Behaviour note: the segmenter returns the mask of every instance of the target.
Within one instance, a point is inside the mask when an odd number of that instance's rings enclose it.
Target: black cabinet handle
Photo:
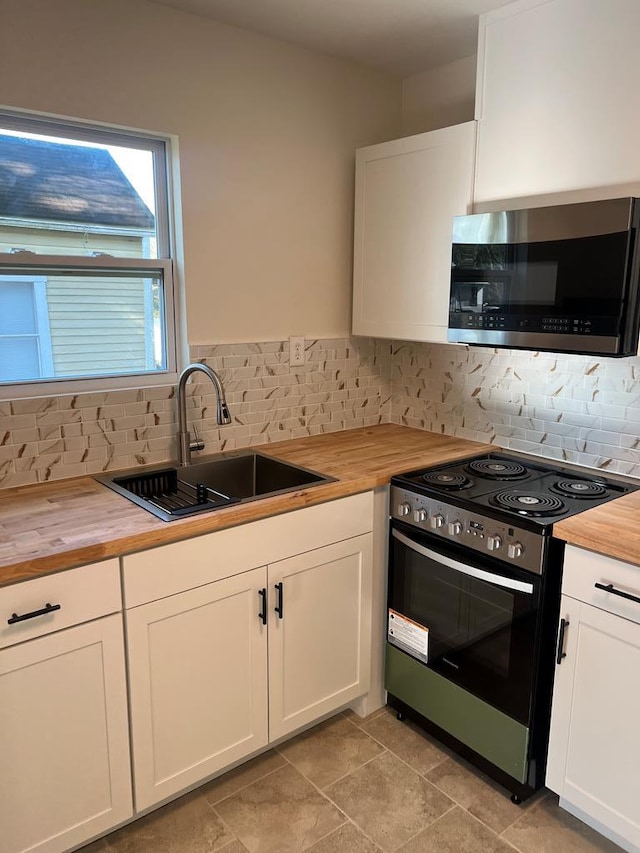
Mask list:
[[[274,609],[280,619],[284,618],[283,617],[283,583],[279,582],[274,585],[278,595],[277,599],[277,603]]]
[[[50,603],[46,603],[45,608],[21,615],[14,613],[12,615],[7,621],[9,625],[19,622],[42,616],[61,609],[61,605],[59,604],[51,605]]]
[[[261,588],[263,589],[258,590],[258,594],[261,599],[261,609],[258,615],[263,625],[266,625],[267,621],[267,592],[266,588]]]
[[[595,588],[605,591],[623,598],[634,602],[640,604],[640,597],[634,595],[620,590],[616,589],[612,583],[607,584],[595,583]]]
[[[566,653],[564,650],[564,643],[565,631],[568,626],[569,628],[569,620],[562,618],[560,621],[560,626],[558,640],[557,654],[556,661],[559,666],[565,656],[566,658]]]

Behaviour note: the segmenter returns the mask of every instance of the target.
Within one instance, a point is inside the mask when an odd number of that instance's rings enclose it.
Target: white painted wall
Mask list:
[[[463,123],[474,119],[476,72],[476,56],[474,55],[439,67],[435,69],[410,76],[403,81],[402,90],[402,135],[405,136]]]
[[[189,344],[283,339],[293,333],[313,337],[346,336],[350,323],[354,148],[400,136],[401,84],[386,75],[248,32],[139,0],[3,0],[0,36],[0,104],[179,135],[180,147],[188,336]]]

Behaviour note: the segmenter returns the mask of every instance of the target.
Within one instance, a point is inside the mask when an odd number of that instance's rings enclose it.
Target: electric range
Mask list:
[[[397,475],[391,481],[388,581],[388,613],[385,676],[389,704],[397,710],[399,718],[408,716],[509,789],[515,802],[523,800],[544,784],[553,681],[555,672],[564,543],[552,535],[555,522],[633,491],[638,485],[592,471],[551,464],[545,460],[498,452]]]

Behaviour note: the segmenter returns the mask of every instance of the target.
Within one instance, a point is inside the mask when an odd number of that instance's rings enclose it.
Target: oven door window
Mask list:
[[[438,542],[398,529],[402,538],[391,537],[389,607],[411,620],[428,629],[428,666],[524,724],[529,722],[540,581],[538,577],[522,572],[512,572],[508,566],[473,556],[462,561],[460,555]],[[407,545],[408,540],[421,551]]]

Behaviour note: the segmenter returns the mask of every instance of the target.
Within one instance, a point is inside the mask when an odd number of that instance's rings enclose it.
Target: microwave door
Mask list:
[[[626,231],[620,215],[613,226],[586,216],[589,211],[629,210],[629,199],[607,202],[523,211],[509,211],[503,224],[499,214],[455,217],[452,258],[448,341],[456,343],[546,351],[622,356],[636,354],[640,321],[640,255],[635,226]]]

